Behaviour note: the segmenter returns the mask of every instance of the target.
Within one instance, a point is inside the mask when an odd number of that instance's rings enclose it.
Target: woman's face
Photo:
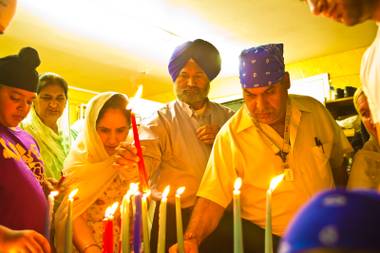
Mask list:
[[[370,110],[366,96],[365,96],[363,92],[357,99],[358,110],[361,117],[361,119],[368,132],[372,135],[377,139],[377,134],[375,125],[372,120],[371,118],[371,114]]]
[[[129,128],[128,121],[124,110],[114,108],[110,108],[104,112],[103,116],[98,121],[96,128],[96,130],[108,154],[111,155],[115,152],[115,148],[119,145],[119,143],[125,140],[128,134]]]
[[[66,103],[67,99],[64,90],[61,85],[53,83],[44,87],[37,96],[37,97],[34,103],[35,109],[38,115],[44,123],[47,122],[56,122],[61,116],[64,110]]]

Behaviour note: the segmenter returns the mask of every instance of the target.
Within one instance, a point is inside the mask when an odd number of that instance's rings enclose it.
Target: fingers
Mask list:
[[[177,244],[174,245],[169,248],[169,253],[177,253],[178,252],[177,245]]]
[[[50,253],[51,249],[48,241],[45,237],[38,233],[34,231],[30,230],[25,230],[21,231],[13,232],[5,243],[6,249],[12,252],[45,253]]]
[[[124,142],[120,144],[115,153],[113,156],[113,161],[114,159],[113,166],[115,168],[122,168],[126,167],[131,168],[136,168],[138,163],[140,159],[137,154],[137,150],[135,146]]]
[[[219,127],[215,125],[206,125],[199,128],[198,128],[196,133],[199,140],[206,144],[213,144],[214,141],[217,134],[219,130]]]
[[[49,242],[45,237],[40,234],[35,232],[33,237],[34,239],[40,247],[42,251],[41,252],[45,253],[49,253],[51,252],[51,248]]]

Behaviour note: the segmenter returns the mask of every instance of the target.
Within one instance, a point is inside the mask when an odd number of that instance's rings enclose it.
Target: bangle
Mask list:
[[[90,243],[84,246],[81,251],[83,253],[85,253],[86,250],[92,247],[96,247],[100,249],[102,248],[97,244],[98,243],[93,242],[91,243]]]
[[[195,240],[196,244],[199,245],[198,239],[194,233],[190,232],[186,232],[184,235],[184,239],[187,240]]]

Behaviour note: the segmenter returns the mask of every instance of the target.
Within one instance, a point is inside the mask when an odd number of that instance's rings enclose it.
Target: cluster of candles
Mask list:
[[[150,253],[150,233],[148,223],[148,199],[150,195],[149,190],[142,194],[139,190],[138,184],[132,183],[129,190],[124,196],[120,208],[121,218],[120,253],[130,253],[130,218],[133,217],[133,252],[139,252],[143,244],[143,253]],[[236,178],[234,185],[233,195],[234,243],[234,253],[244,253],[241,219],[240,192],[242,182],[241,178]],[[265,253],[273,253],[271,214],[271,195],[278,185],[284,178],[284,174],[280,174],[271,180],[270,185],[266,194],[266,217],[265,240]],[[114,221],[114,215],[120,204],[117,201],[107,208],[105,212],[103,238],[103,253],[113,253],[114,239],[113,229]],[[157,253],[164,253],[166,245],[166,212],[167,200],[170,190],[170,186],[167,186],[163,191],[159,209],[159,225]],[[181,194],[185,191],[185,187],[181,187],[176,190],[175,198],[176,220],[178,253],[184,253],[184,249],[183,228],[181,210]],[[79,189],[75,189],[69,194],[68,203],[68,212],[65,229],[65,246],[64,253],[72,253],[72,209],[74,198]],[[54,191],[49,195],[50,219],[53,215],[54,198],[59,193]],[[132,202],[133,215],[130,214],[131,206]],[[142,241],[141,238],[141,227],[142,229]]]
[[[121,216],[120,253],[127,253],[131,252],[130,237],[130,219],[133,217],[133,252],[139,252],[143,244],[143,253],[150,253],[150,235],[148,221],[148,197],[151,195],[149,190],[142,194],[139,190],[138,184],[132,183],[129,190],[123,197],[120,207],[118,202],[114,203],[106,209],[104,218],[103,243],[103,253],[114,253],[114,236],[113,232],[114,220],[114,215],[119,207]],[[159,236],[158,240],[157,253],[165,253],[166,229],[166,212],[167,200],[170,190],[170,186],[167,186],[163,192],[159,209]],[[74,189],[69,195],[67,205],[68,211],[65,226],[65,236],[64,253],[72,253],[72,238],[73,234],[72,225],[72,211],[74,198],[79,189]],[[185,191],[185,187],[181,187],[177,189],[175,197],[176,209],[177,237],[180,253],[184,253],[183,233],[181,209],[181,194]],[[50,220],[52,219],[53,215],[54,199],[58,192],[54,191],[49,196]],[[130,212],[132,206],[133,214],[132,216]],[[141,227],[142,229],[142,239],[141,236]]]

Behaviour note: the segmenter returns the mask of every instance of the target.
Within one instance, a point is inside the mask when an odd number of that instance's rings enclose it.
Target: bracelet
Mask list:
[[[93,242],[91,243],[90,243],[84,246],[81,251],[82,253],[86,253],[84,252],[89,248],[93,247],[97,247],[97,248],[101,249],[101,248],[97,243]]]
[[[194,233],[190,232],[186,232],[184,235],[184,239],[187,240],[195,240],[196,244],[199,245],[198,239],[195,235]]]

